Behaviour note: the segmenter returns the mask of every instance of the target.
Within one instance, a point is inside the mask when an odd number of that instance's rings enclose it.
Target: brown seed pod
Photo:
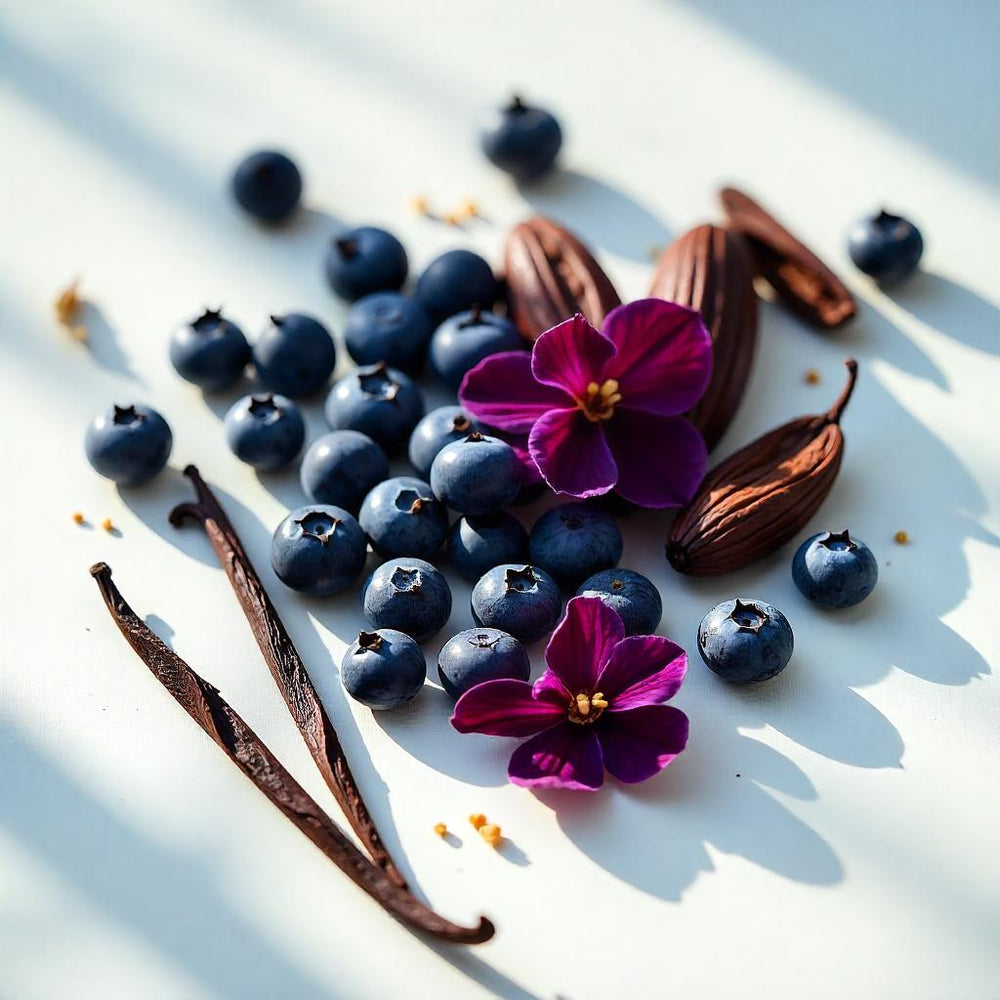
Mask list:
[[[608,312],[622,303],[610,280],[590,252],[577,237],[551,220],[541,216],[535,216],[514,227],[506,239],[504,264],[510,315],[523,336],[532,342],[543,332],[578,313],[582,313],[590,323],[599,328]]]
[[[741,449],[708,473],[693,501],[676,517],[666,547],[667,559],[677,571],[696,576],[721,575],[749,565],[781,546],[800,532],[828,495],[840,468],[845,439],[838,423],[856,385],[857,365],[855,359],[847,359],[848,383],[831,409],[822,415],[805,416],[788,422]]]
[[[757,337],[757,299],[753,287],[753,263],[746,240],[738,234],[713,225],[701,225],[691,230],[670,244],[659,257],[649,295],[699,310],[711,335],[713,346],[713,368],[710,382],[703,397],[688,414],[689,419],[699,428],[710,450],[717,443],[730,423],[743,395],[755,350]]]
[[[724,188],[720,193],[720,199],[726,218],[726,227],[744,235],[751,245],[758,273],[767,281],[788,308],[811,325],[824,329],[835,328],[849,321],[857,312],[853,296],[830,268],[749,196],[733,188]]]

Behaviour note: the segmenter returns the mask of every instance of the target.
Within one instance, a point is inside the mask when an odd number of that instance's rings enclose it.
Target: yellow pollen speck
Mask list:
[[[590,702],[591,707],[598,709],[603,709],[608,707],[608,703],[607,701],[601,692],[595,692],[593,696],[591,697]]]
[[[902,545],[908,544],[909,540],[908,532],[901,530],[894,533],[894,540],[897,544]]]
[[[820,373],[815,369],[808,369],[804,375],[804,379],[807,384],[814,385],[819,384],[820,380]]]
[[[587,392],[588,396],[597,396],[600,391],[598,384],[595,382],[590,382],[587,387]]]
[[[487,817],[481,813],[474,813],[469,815],[469,822],[475,829],[479,830],[487,824]]]
[[[57,297],[54,303],[54,308],[57,320],[66,330],[72,338],[80,342],[86,342],[88,335],[86,327],[72,322],[78,315],[81,303],[78,293],[79,278],[70,283]]]
[[[469,218],[473,218],[479,216],[479,211],[477,203],[471,199],[467,199],[462,202],[460,209],[461,214]]]
[[[410,205],[412,210],[418,214],[423,215],[428,215],[429,207],[428,199],[423,196],[416,196],[411,199]]]
[[[498,846],[503,837],[500,825],[488,823],[479,828],[479,833],[487,843],[494,847]]]
[[[79,511],[73,513],[72,518],[74,522],[78,525],[82,525],[85,521],[85,517],[83,513]]]
[[[442,822],[439,822],[434,825],[433,829],[434,833],[440,837],[444,837],[448,833],[448,829],[446,824]]]
[[[111,533],[114,529],[114,524],[110,518],[105,518],[101,524],[104,531]]]
[[[442,215],[442,220],[445,224],[456,227],[461,225],[461,219],[457,212],[449,212]]]
[[[576,696],[576,702],[577,710],[581,716],[586,716],[589,714],[591,707],[591,702],[589,697],[585,693],[581,693]]]
[[[619,388],[619,384],[617,380],[608,378],[600,388],[600,395],[607,398],[617,394],[620,400],[621,396],[618,392]]]

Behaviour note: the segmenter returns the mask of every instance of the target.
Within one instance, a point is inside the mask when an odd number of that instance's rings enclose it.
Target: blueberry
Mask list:
[[[164,468],[171,452],[172,436],[169,426],[157,411],[144,405],[136,404],[123,407],[116,405],[93,419],[85,434],[85,449],[89,463],[98,473],[120,485],[139,485],[152,479]]]
[[[352,301],[375,292],[397,290],[404,284],[408,270],[408,260],[404,247],[397,238],[385,230],[374,227],[359,227],[348,231],[331,241],[325,263],[326,276],[331,288],[342,298]]]
[[[874,589],[878,578],[877,560],[867,545],[851,537],[846,528],[842,532],[826,532],[815,535],[803,542],[794,555],[792,563],[792,576],[795,584],[804,596],[814,603],[830,608],[842,608],[854,606],[864,600]]]
[[[509,505],[519,492],[522,479],[522,468],[516,453],[507,443],[474,430],[463,439],[447,445],[439,452],[432,463],[430,482],[436,496],[449,507],[462,514],[477,515],[494,513]]]
[[[360,511],[359,522],[368,537],[374,551],[385,558],[408,556],[430,559],[440,547],[448,533],[448,513],[443,504],[437,500],[427,482],[411,477],[397,477],[386,480],[373,488],[366,497]]]
[[[472,592],[471,607],[474,620],[481,625],[506,631],[522,642],[529,643],[541,638],[553,630],[559,620],[562,609],[562,599],[557,584],[544,570],[525,564],[502,564],[488,571],[477,583]]]
[[[500,298],[500,286],[489,265],[481,256],[468,250],[458,249],[443,253],[432,261],[418,279],[415,295],[436,323],[448,317],[477,305],[483,309],[488,309]]]
[[[365,434],[352,430],[339,430],[326,434],[315,441],[306,452],[300,470],[300,480],[303,490],[312,501],[322,504],[333,504],[355,513],[371,489],[389,476],[389,461],[381,447]]]
[[[883,211],[859,220],[850,231],[848,239],[848,248],[851,259],[860,270],[884,284],[892,284],[903,280],[915,270],[923,254],[923,241],[920,231],[907,219]]]
[[[501,564],[522,562],[527,557],[528,545],[527,532],[518,520],[508,513],[501,512],[495,514],[463,517],[454,524],[449,535],[449,549],[453,563],[461,575],[472,581],[476,581],[491,568]]]
[[[326,419],[333,429],[353,429],[368,435],[388,452],[395,452],[404,444],[415,426],[424,414],[424,403],[420,391],[410,378],[398,370],[380,364],[360,369],[340,379],[332,388],[325,404]]]
[[[469,415],[459,406],[445,406],[433,410],[423,417],[414,429],[409,439],[408,454],[410,462],[421,478],[429,480],[431,466],[435,457],[444,446],[454,441],[461,440],[478,427]]]
[[[480,141],[483,152],[493,164],[519,180],[527,180],[545,173],[552,168],[562,143],[562,132],[558,120],[546,110],[526,105],[516,96],[489,120],[481,132]]]
[[[293,212],[299,203],[302,191],[302,177],[295,163],[284,153],[273,151],[260,151],[247,156],[236,168],[232,182],[233,193],[240,206],[251,215],[264,222],[273,223],[283,220]]]
[[[565,503],[550,509],[537,520],[531,530],[529,538],[529,559],[535,564],[545,569],[564,587],[574,589],[584,580],[600,570],[614,567],[621,558],[623,547],[622,535],[615,519],[607,512],[583,503]]]
[[[625,626],[626,635],[646,635],[655,633],[662,616],[662,600],[657,588],[649,579],[637,572],[626,569],[617,568],[598,572],[587,579],[577,591],[577,596],[597,596],[620,615]]]
[[[420,692],[426,678],[426,662],[419,646],[408,636],[398,631],[386,628],[372,633],[360,632],[357,640],[347,648],[341,664],[341,675],[344,686],[349,695],[372,710],[381,710],[397,708],[412,700]]]
[[[381,362],[408,372],[418,371],[423,364],[433,329],[431,320],[423,306],[414,299],[396,292],[380,292],[366,296],[355,303],[348,312],[344,336],[347,349],[352,359],[360,366]]]
[[[330,505],[308,505],[293,511],[280,523],[273,536],[271,551],[272,568],[281,581],[292,589],[315,596],[332,596],[350,587],[360,575],[366,561],[367,547],[365,536],[354,517],[345,509]]]
[[[374,627],[396,629],[409,635],[417,642],[424,642],[438,632],[447,623],[452,607],[452,597],[446,578],[434,567],[422,559],[405,557],[393,559],[382,564],[373,572],[364,585],[362,598],[364,613]]]
[[[304,314],[292,313],[282,316],[270,316],[271,325],[266,329],[253,347],[253,361],[261,383],[270,390],[294,398],[309,397],[325,386],[336,365],[336,350],[333,340],[325,326],[312,317]]]
[[[227,413],[225,419],[226,438],[230,448],[239,459],[261,471],[275,471],[291,463],[300,452],[305,438],[305,425],[300,411],[291,400],[283,396],[266,393],[245,396],[236,402]]]
[[[785,616],[776,608],[762,601],[737,599],[720,603],[703,618],[698,631],[698,645],[702,658],[712,670],[726,681],[736,684],[764,681],[782,672],[791,657],[794,643],[792,630]]]
[[[251,349],[241,329],[223,316],[219,310],[206,310],[201,316],[176,330],[171,337],[169,349],[171,363],[181,377],[208,392],[216,392],[227,388],[237,382],[251,358]]]
[[[525,342],[511,321],[492,312],[483,312],[475,305],[472,310],[451,316],[436,328],[430,341],[429,358],[431,367],[440,380],[453,390],[457,391],[466,373],[486,357],[499,352],[526,349]]]
[[[455,700],[471,687],[486,681],[500,679],[528,680],[530,673],[530,661],[524,646],[514,637],[503,631],[484,627],[463,631],[452,637],[442,648],[438,657],[438,674],[444,690]]]

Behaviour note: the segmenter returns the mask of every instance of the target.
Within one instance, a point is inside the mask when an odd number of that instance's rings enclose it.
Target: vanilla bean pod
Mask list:
[[[391,915],[411,927],[450,943],[478,944],[493,937],[494,925],[483,916],[476,928],[463,927],[440,916],[388,877],[388,872],[368,860],[289,773],[213,685],[201,678],[194,670],[150,630],[126,602],[112,580],[111,569],[104,563],[97,563],[90,571],[119,630],[161,684],[253,783],[320,850]]]
[[[189,518],[201,525],[229,579],[282,696],[320,772],[355,831],[370,853],[375,864],[384,869],[391,880],[404,889],[407,883],[389,855],[364,802],[337,735],[300,656],[262,584],[231,522],[194,465],[188,465],[183,472],[193,483],[197,496],[197,502],[180,504],[171,511],[169,520],[176,528]]]

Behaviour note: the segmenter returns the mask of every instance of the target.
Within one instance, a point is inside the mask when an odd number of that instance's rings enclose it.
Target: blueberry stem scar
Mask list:
[[[395,918],[407,925],[444,941],[471,945],[491,939],[495,929],[484,916],[476,927],[462,927],[438,915],[392,877],[388,871],[365,856],[299,784],[213,685],[206,681],[150,630],[129,606],[114,583],[110,567],[104,562],[92,566],[90,571],[119,630],[153,674],[204,731],[275,806],[336,865]]]

